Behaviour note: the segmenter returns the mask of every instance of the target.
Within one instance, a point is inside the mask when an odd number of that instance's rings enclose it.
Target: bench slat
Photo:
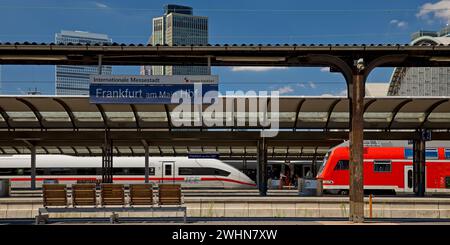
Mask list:
[[[131,184],[130,187],[130,205],[153,205],[153,188],[152,184]]]
[[[42,186],[43,190],[43,205],[44,207],[51,206],[67,206],[67,190],[65,185],[61,184],[45,184]]]
[[[76,206],[96,206],[96,185],[94,184],[75,184],[73,185],[72,186],[72,194],[74,208]]]
[[[109,205],[120,205],[124,206],[125,204],[124,191],[124,185],[122,184],[102,184],[101,187],[101,194],[102,198],[101,199],[102,206]]]
[[[162,205],[180,205],[182,204],[181,195],[181,185],[179,184],[160,184],[159,187],[159,204]]]

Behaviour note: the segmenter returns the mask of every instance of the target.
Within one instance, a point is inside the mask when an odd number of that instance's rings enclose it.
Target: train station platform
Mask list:
[[[347,218],[349,213],[348,197],[309,197],[287,196],[248,197],[236,196],[208,196],[203,197],[185,196],[185,203],[188,217],[217,218]],[[450,198],[432,197],[419,198],[413,197],[374,197],[372,203],[372,218],[395,219],[450,219]],[[42,204],[42,197],[9,197],[0,199],[0,219],[7,219],[34,218]],[[96,218],[109,217],[110,213],[88,213],[90,214],[72,213],[50,214],[50,218]],[[152,218],[171,217],[177,216],[177,214],[168,212],[169,213],[146,213],[142,214],[128,213],[119,213],[120,217],[131,217],[135,216]],[[369,199],[365,197],[365,217],[370,217],[370,210]]]

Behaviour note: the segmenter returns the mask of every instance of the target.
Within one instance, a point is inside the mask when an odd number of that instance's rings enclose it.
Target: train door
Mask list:
[[[175,162],[171,161],[163,161],[162,164],[162,183],[174,183],[175,181]]]
[[[406,165],[408,166],[404,166],[404,191],[407,192],[413,192],[413,166],[411,165]]]

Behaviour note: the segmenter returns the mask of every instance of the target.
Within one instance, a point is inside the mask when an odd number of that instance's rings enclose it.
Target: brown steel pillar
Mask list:
[[[426,154],[426,142],[423,136],[424,132],[422,130],[418,130],[419,136],[415,140],[414,138],[413,149],[413,180],[414,192],[416,196],[422,197],[425,195],[426,185],[425,180],[426,182],[425,176]]]
[[[421,197],[425,196],[426,183],[424,182],[426,181],[425,176],[425,171],[426,151],[426,145],[425,141],[422,136],[420,140],[418,143],[419,159],[418,164],[418,181],[417,188],[418,186],[417,192],[417,196]]]
[[[365,77],[361,72],[356,72],[353,74],[350,92],[350,101],[351,113],[350,117],[351,123],[349,138],[350,148],[350,184],[349,188],[350,208],[350,214],[349,219],[354,222],[359,223],[364,221],[364,195],[363,172],[363,132],[364,128],[363,115],[364,111]]]

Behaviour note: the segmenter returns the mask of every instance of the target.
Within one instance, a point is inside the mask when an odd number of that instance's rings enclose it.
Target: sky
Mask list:
[[[0,0],[0,42],[53,42],[55,33],[65,30],[77,30],[108,34],[116,43],[146,43],[151,33],[151,18],[163,15],[163,6],[169,3],[193,6],[195,15],[209,16],[209,43],[214,44],[286,44],[327,44],[362,43],[404,44],[409,43],[411,34],[419,30],[439,30],[450,21],[450,0],[441,1],[421,0],[359,0],[319,0],[311,1],[289,0],[257,0],[253,1],[239,0],[216,1],[208,0],[183,1],[101,0],[89,1],[81,0]],[[214,75],[219,75],[220,87],[221,92],[240,90],[246,91],[277,90],[282,95],[345,95],[345,82],[341,74],[331,73],[327,68],[272,68],[221,67],[212,69]],[[54,94],[55,66],[11,66],[3,65],[1,69],[1,94],[23,94],[30,90],[36,89],[45,94]],[[392,68],[377,68],[370,76],[368,82],[388,82],[392,72]],[[114,74],[139,75],[139,67],[113,67]]]

